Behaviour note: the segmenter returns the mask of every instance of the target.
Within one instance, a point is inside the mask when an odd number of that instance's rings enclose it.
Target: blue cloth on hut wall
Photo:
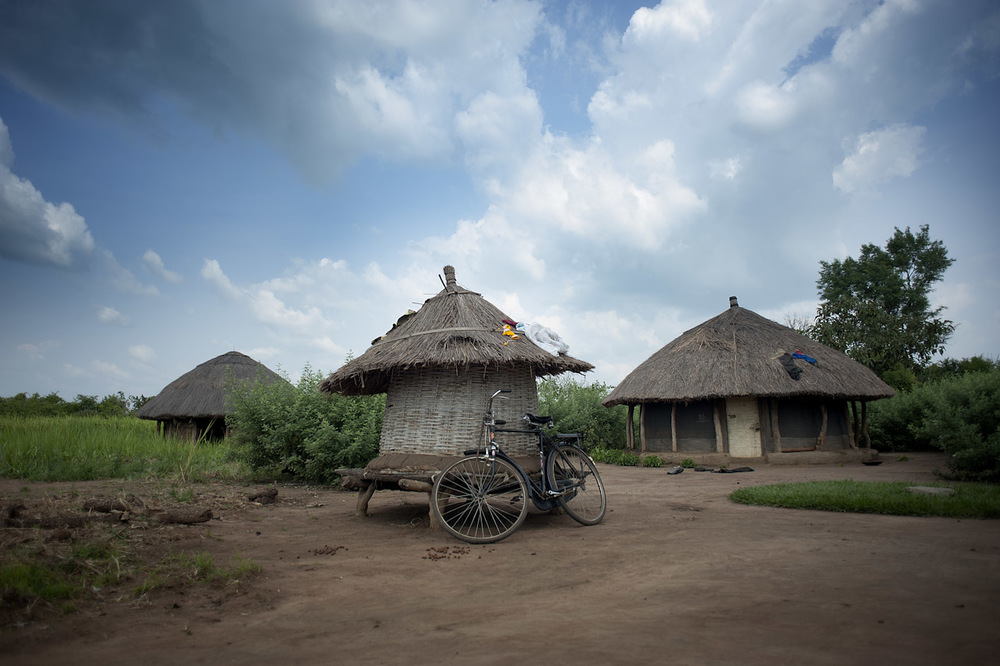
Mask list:
[[[818,364],[816,359],[804,354],[799,351],[795,351],[791,356],[796,359],[800,359],[804,360],[813,365]]]
[[[778,360],[792,379],[798,381],[800,378],[803,370],[797,366],[794,361],[791,354],[785,352]]]

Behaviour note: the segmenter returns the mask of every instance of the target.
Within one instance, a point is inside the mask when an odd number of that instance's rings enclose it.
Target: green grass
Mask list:
[[[22,602],[32,603],[36,599],[48,602],[72,600],[84,597],[92,590],[116,585],[128,576],[133,564],[124,547],[120,532],[106,530],[91,535],[86,539],[61,547],[40,542],[12,546],[0,554],[0,608]]]
[[[234,460],[230,446],[225,443],[204,442],[192,443],[163,437],[156,432],[156,423],[131,417],[70,416],[52,417],[7,417],[0,417],[0,477],[24,479],[34,481],[83,481],[101,479],[176,478],[184,480],[201,480],[206,478],[231,479],[247,478],[247,470]]]
[[[183,582],[193,583],[198,582],[224,585],[239,582],[260,573],[262,569],[260,565],[238,553],[230,561],[228,566],[217,566],[210,554],[204,552],[194,553],[170,552],[158,565],[147,569],[140,583],[133,588],[132,594],[136,597],[141,597],[159,588]]]
[[[745,504],[828,511],[959,518],[1000,519],[1000,485],[969,483],[945,484],[921,484],[902,482],[865,482],[844,480],[780,484],[741,488],[729,496],[733,501]],[[954,495],[926,495],[913,493],[907,488],[919,485],[929,485],[954,489]]]

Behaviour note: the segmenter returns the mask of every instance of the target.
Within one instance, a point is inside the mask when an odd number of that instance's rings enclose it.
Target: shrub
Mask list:
[[[939,449],[952,454],[949,465],[954,478],[1000,481],[1000,373],[1000,369],[994,368],[945,378],[872,405],[869,430],[876,448],[889,451],[928,450]]]
[[[591,457],[597,462],[622,466],[637,466],[643,463],[638,455],[620,449],[612,449],[605,447],[595,447],[590,453]]]
[[[640,459],[643,467],[648,467],[659,468],[664,465],[664,460],[658,456],[654,455],[649,455]]]
[[[334,470],[340,467],[362,467],[377,455],[384,405],[384,396],[329,396],[318,389],[323,375],[307,365],[297,385],[284,382],[264,383],[235,383],[229,387],[229,413],[227,423],[232,430],[232,439],[238,457],[255,470],[282,475],[288,475],[307,482],[329,483],[337,478]]]
[[[588,447],[600,447],[614,449],[624,449],[626,445],[625,434],[627,407],[621,405],[611,408],[604,407],[601,403],[613,388],[602,383],[582,384],[571,378],[548,378],[538,382],[539,412],[553,418],[556,428],[561,432],[579,432],[584,434]]]

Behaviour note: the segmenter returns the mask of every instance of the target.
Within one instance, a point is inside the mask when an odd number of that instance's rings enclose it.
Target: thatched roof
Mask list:
[[[445,266],[445,288],[435,296],[427,300],[417,312],[400,320],[388,333],[376,340],[364,354],[346,364],[322,382],[320,388],[325,391],[351,395],[385,393],[393,374],[407,369],[433,367],[462,368],[512,366],[531,366],[536,376],[554,375],[566,372],[585,372],[593,369],[593,365],[566,355],[554,355],[540,348],[523,335],[516,340],[502,334],[503,320],[509,317],[475,292],[457,285],[453,267]]]
[[[743,396],[770,397],[820,397],[863,401],[893,396],[894,391],[866,367],[839,352],[739,306],[733,296],[729,310],[680,335],[633,370],[604,400],[604,405],[668,402]],[[796,381],[782,364],[781,357],[796,351],[815,359],[816,365],[797,359],[791,360],[802,372]]]
[[[150,420],[204,418],[223,418],[225,414],[226,383],[233,380],[271,383],[285,380],[249,356],[233,351],[224,354],[203,363],[166,386],[159,394],[144,405],[135,413],[138,417]]]

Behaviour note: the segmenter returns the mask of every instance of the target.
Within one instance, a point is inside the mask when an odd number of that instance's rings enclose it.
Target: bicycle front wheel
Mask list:
[[[455,462],[440,473],[435,479],[430,497],[431,508],[439,524],[452,535],[468,543],[481,544],[499,541],[511,535],[523,522],[528,512],[526,483],[516,468],[503,460],[484,457],[466,457]]]
[[[556,499],[566,513],[579,523],[586,525],[595,525],[603,520],[606,510],[606,491],[598,471],[591,458],[578,448],[571,446],[555,446],[547,461],[546,472],[550,488],[561,493]]]

